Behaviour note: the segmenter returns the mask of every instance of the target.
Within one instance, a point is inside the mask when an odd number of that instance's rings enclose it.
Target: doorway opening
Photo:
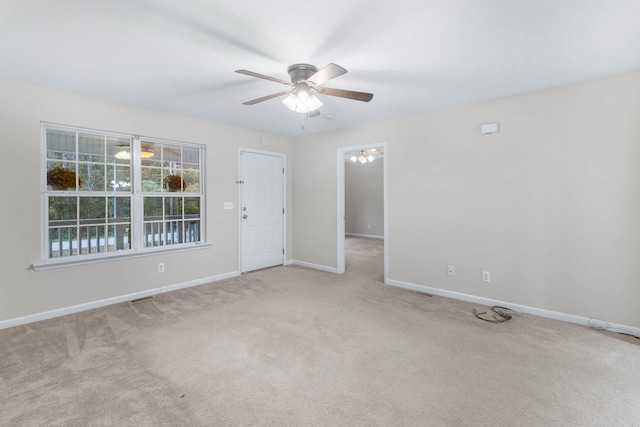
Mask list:
[[[362,238],[373,238],[382,240],[384,245],[383,280],[386,284],[388,280],[388,246],[387,219],[387,180],[388,148],[386,143],[378,143],[339,148],[337,152],[337,255],[337,271],[339,275],[345,273],[346,267],[346,235]],[[351,188],[347,189],[347,174],[348,162],[354,163],[351,158],[356,157],[355,166],[367,167],[377,162],[378,172],[372,167],[368,172],[374,177],[376,173],[381,173],[382,188],[378,189],[381,193],[368,196],[379,200],[368,200],[366,195],[354,194],[358,185],[357,181],[367,181],[368,177],[364,174],[358,178]],[[358,206],[351,206],[347,213],[347,206],[351,201]],[[368,191],[376,191],[369,186]],[[346,193],[350,193],[349,201]],[[359,156],[364,155],[364,160]],[[370,162],[368,157],[373,157]]]

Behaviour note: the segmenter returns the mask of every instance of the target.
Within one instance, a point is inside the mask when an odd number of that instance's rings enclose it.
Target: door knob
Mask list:
[[[245,214],[241,217],[244,219],[247,219],[248,217],[249,216]]]

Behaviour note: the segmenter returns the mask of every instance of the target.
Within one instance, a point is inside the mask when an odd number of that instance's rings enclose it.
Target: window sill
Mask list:
[[[40,271],[68,267],[119,260],[149,256],[167,253],[206,249],[213,246],[209,243],[199,243],[186,245],[157,248],[153,248],[135,251],[123,251],[105,255],[101,254],[70,257],[66,257],[62,259],[48,260],[31,266],[34,271]]]

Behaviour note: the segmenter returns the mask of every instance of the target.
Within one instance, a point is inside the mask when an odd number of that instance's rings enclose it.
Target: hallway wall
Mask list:
[[[380,157],[372,162],[364,164],[358,162],[354,163],[350,161],[345,162],[345,234],[353,234],[384,237],[384,158]]]

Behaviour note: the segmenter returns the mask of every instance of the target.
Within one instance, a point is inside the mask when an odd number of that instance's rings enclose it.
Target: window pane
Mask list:
[[[186,191],[193,192],[200,192],[200,175],[199,171],[195,171],[185,170],[183,177],[185,181],[186,185]]]
[[[184,214],[185,218],[195,218],[199,217],[200,213],[200,197],[186,197],[184,200]]]
[[[178,192],[187,191],[187,182],[183,179],[181,170],[169,169],[163,169],[163,178],[162,182],[164,190],[171,192]]]
[[[96,246],[97,251],[103,253],[107,251],[108,243],[107,235],[106,231],[106,227],[99,227],[98,232]]]
[[[165,215],[167,219],[182,219],[182,197],[166,197],[165,200]]]
[[[178,244],[183,242],[182,233],[183,232],[182,225],[182,221],[177,220],[175,221],[165,221],[165,227],[164,240],[166,245]]]
[[[105,223],[106,213],[106,202],[104,197],[81,197],[79,201],[80,203],[80,224],[92,224]]]
[[[185,221],[185,243],[192,242],[200,242],[200,221]]]
[[[49,197],[49,210],[48,208],[50,225],[57,225],[53,222],[60,221],[71,221],[72,225],[76,223],[77,215],[77,197]],[[66,226],[68,223],[65,223]]]
[[[183,147],[183,160],[182,167],[185,169],[200,169],[200,161],[199,156],[200,150],[196,148]]]
[[[89,164],[79,164],[78,169],[82,185],[81,184],[80,190],[87,191],[105,191],[105,164],[95,164],[91,163]]]
[[[157,145],[149,142],[141,141],[141,149],[140,156],[143,163],[146,162],[151,165],[155,165],[159,166],[160,159],[158,154],[159,152]]]
[[[107,169],[108,191],[131,192],[131,180],[130,167],[127,165],[107,165]]]
[[[131,160],[131,155],[130,151],[131,147],[131,139],[121,138],[107,137],[106,142],[106,146],[108,162],[118,164],[130,164]]]
[[[163,197],[144,197],[144,221],[162,220],[163,216]]]
[[[79,182],[82,186],[82,178],[77,177],[75,170],[76,165],[72,162],[65,162],[49,161],[47,165],[46,181],[48,190],[63,191],[75,190],[79,179]]]
[[[130,249],[130,229],[129,224],[118,224],[116,225],[109,225],[108,228],[108,251],[116,251],[121,250]]]
[[[48,129],[46,133],[47,159],[57,159],[74,161],[76,159],[75,132]]]
[[[76,227],[58,227],[50,229],[49,235],[50,248],[49,252],[51,257],[59,257],[73,255],[77,255],[77,231]]]
[[[147,166],[160,168],[162,164],[162,144],[155,143],[146,141],[141,141],[141,163],[143,167]]]
[[[160,169],[155,169],[143,167],[141,171],[142,179],[142,192],[162,192],[162,178]]]
[[[104,163],[105,159],[105,136],[86,134],[80,133],[78,136],[78,160],[91,162]]]
[[[178,145],[162,144],[163,167],[172,169],[175,168],[182,168],[181,155],[181,147]]]
[[[80,227],[80,243],[81,247],[80,252],[82,254],[97,253],[106,252],[105,225],[93,225],[95,226]]]
[[[131,211],[130,209],[131,201],[129,197],[108,197],[108,213],[109,223],[131,222]]]
[[[68,167],[70,163],[72,166],[76,164],[74,163],[58,161],[53,161],[49,160],[51,161],[47,161],[47,170],[49,170],[58,167]]]
[[[144,224],[144,242],[143,240],[144,247],[153,247],[162,245],[162,238],[163,222],[150,222]]]
[[[63,256],[65,247],[64,243],[63,230],[62,228],[53,228],[49,230],[49,257],[58,257]]]

